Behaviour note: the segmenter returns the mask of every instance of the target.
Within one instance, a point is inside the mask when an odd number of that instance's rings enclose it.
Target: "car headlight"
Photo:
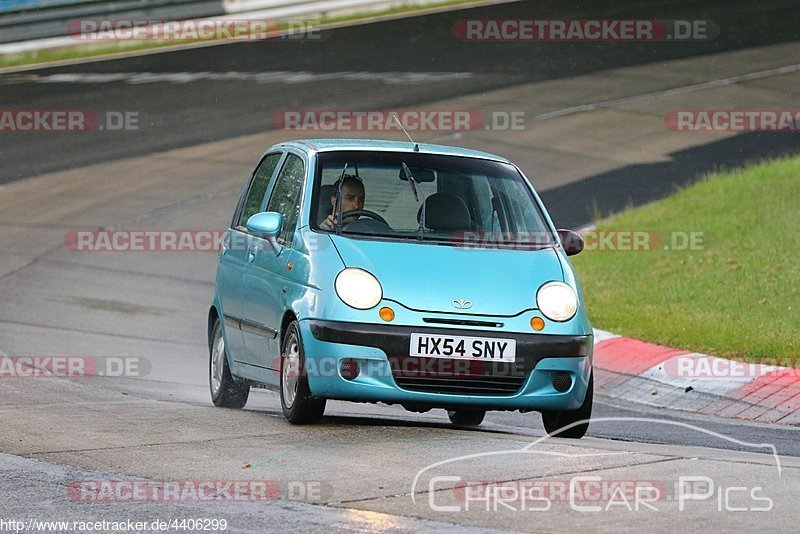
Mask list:
[[[356,268],[347,268],[339,273],[335,281],[335,289],[340,299],[348,305],[354,308],[363,310],[372,308],[378,304],[382,298],[382,288],[378,280],[371,274],[364,270]]]
[[[576,293],[570,286],[563,282],[554,281],[543,284],[538,290],[536,299],[538,307],[542,314],[553,321],[562,322],[567,321],[576,315],[578,304]]]

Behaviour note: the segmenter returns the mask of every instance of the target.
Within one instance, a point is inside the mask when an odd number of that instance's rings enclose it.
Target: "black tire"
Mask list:
[[[246,405],[251,387],[249,381],[233,376],[230,371],[227,356],[227,350],[222,332],[222,327],[219,320],[215,320],[212,330],[211,342],[209,346],[209,385],[212,401],[216,406],[221,407],[241,409]]]
[[[326,405],[326,399],[313,396],[309,387],[305,367],[305,358],[302,341],[297,321],[292,321],[289,325],[284,336],[281,349],[280,382],[280,395],[283,414],[291,424],[306,424],[319,422],[323,416]]]
[[[448,410],[447,413],[452,424],[459,426],[479,426],[483,421],[486,412],[483,410]]]
[[[585,398],[581,406],[576,410],[550,411],[541,411],[543,425],[549,436],[556,437],[578,439],[582,438],[588,430],[590,420],[592,411],[593,399],[593,373],[590,378],[588,387]]]

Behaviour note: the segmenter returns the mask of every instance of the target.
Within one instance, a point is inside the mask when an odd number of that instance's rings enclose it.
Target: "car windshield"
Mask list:
[[[539,248],[556,244],[556,239],[546,222],[523,176],[512,164],[475,158],[414,153],[372,152],[322,152],[318,158],[312,213],[316,214],[311,223],[315,229],[365,238],[411,240],[479,246],[485,245]],[[342,205],[346,211],[335,210],[334,205]]]

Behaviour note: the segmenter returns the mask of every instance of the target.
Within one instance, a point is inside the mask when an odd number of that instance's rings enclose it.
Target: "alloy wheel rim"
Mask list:
[[[284,403],[288,409],[293,406],[297,392],[298,386],[300,367],[300,358],[297,338],[292,334],[287,340],[284,350],[282,369],[282,388]]]
[[[224,339],[220,332],[218,333],[213,345],[211,361],[211,383],[212,391],[215,396],[219,393],[223,376],[223,372],[225,349]]]

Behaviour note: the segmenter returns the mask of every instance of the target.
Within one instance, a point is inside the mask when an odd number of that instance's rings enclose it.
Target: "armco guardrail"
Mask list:
[[[144,19],[148,18],[167,19],[185,19],[220,15],[225,14],[223,0],[160,0],[78,1],[58,0],[26,1],[16,0],[16,2],[7,2],[0,4],[5,8],[0,10],[0,43],[7,43],[67,35],[67,21],[82,18],[96,18],[107,17],[121,19]],[[18,5],[16,9],[5,9],[6,5]]]
[[[11,12],[27,11],[52,7],[56,6],[60,6],[91,3],[91,0],[0,0],[0,14]]]
[[[241,13],[243,17],[276,19],[297,18],[321,18],[369,12],[408,6],[420,6],[440,2],[440,0],[304,0],[287,1],[283,0],[224,0],[225,13]]]
[[[64,0],[0,0],[0,54],[11,54],[80,44],[77,40],[67,37],[69,21],[84,18],[180,20],[222,16],[237,18],[284,20],[295,18],[321,18],[409,6],[421,6],[442,0],[118,0],[114,1]],[[17,6],[13,11],[9,6]]]

